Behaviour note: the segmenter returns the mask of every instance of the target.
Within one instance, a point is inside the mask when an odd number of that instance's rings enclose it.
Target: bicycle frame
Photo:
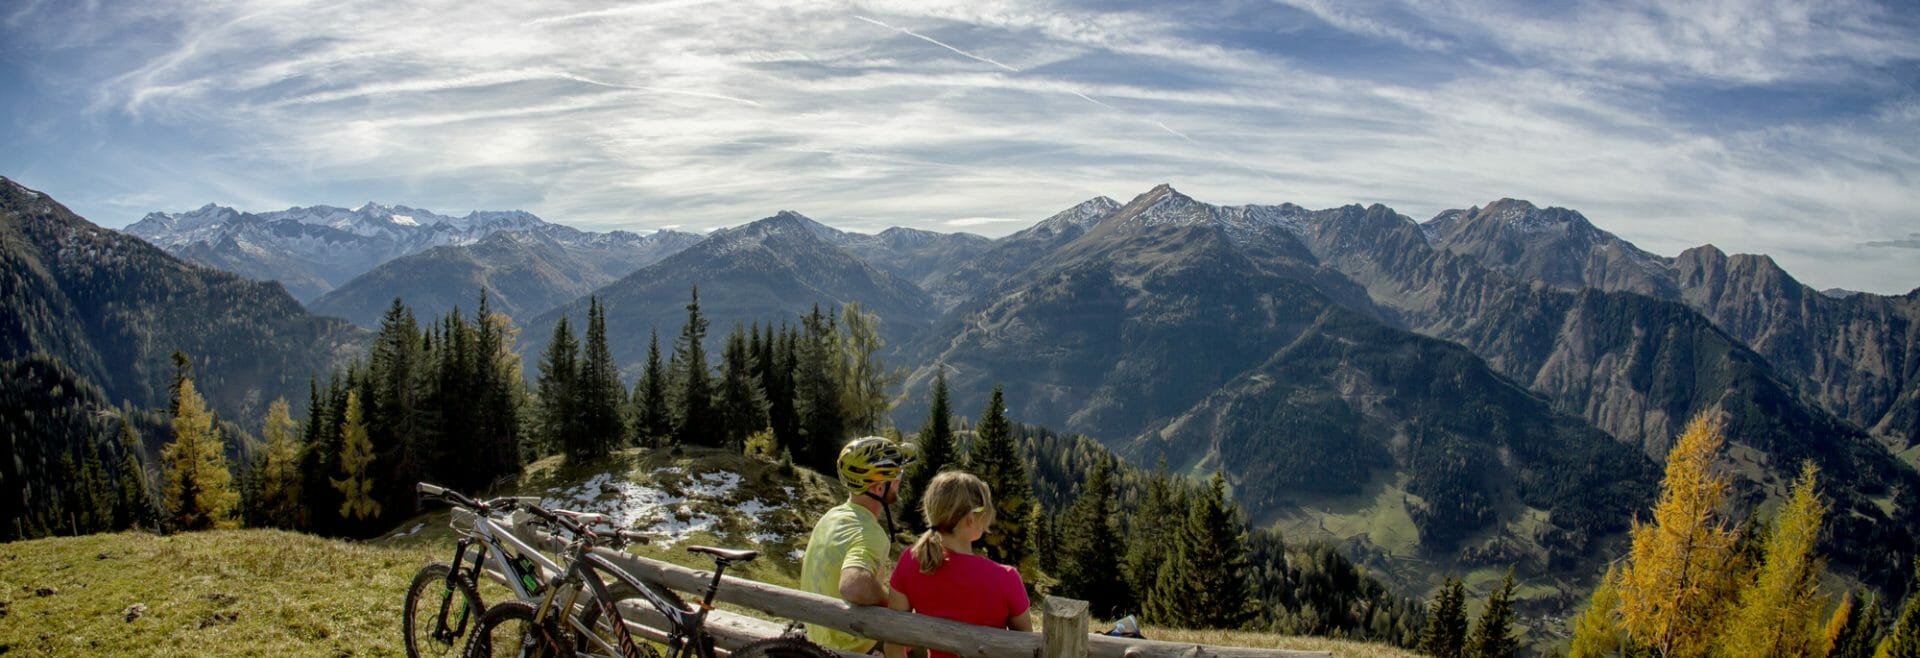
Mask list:
[[[594,651],[627,658],[639,658],[646,655],[628,629],[601,574],[611,574],[615,580],[637,591],[668,619],[667,658],[714,658],[712,643],[704,631],[705,614],[710,610],[724,564],[716,567],[713,585],[709,587],[701,604],[694,610],[681,609],[657,593],[655,585],[639,579],[583,546],[576,546],[572,560],[566,570],[556,577],[536,611],[535,619],[548,619],[557,610],[572,611],[584,589],[590,590],[593,603],[601,606],[600,614],[613,627],[618,646],[610,644],[582,624],[576,615],[566,614],[563,618],[581,637],[592,643]]]
[[[531,601],[539,596],[535,589],[527,585],[529,576],[537,583],[543,581],[545,575],[560,573],[562,568],[543,553],[527,544],[485,515],[474,513],[473,530],[458,541],[454,558],[451,564],[453,572],[459,572],[465,563],[467,551],[477,542],[483,545],[482,551],[475,554],[468,575],[471,582],[478,584],[488,557],[502,567],[502,571],[507,577],[508,585],[518,599]],[[522,572],[520,566],[515,564],[507,552],[508,548],[531,560],[539,573],[527,574]]]

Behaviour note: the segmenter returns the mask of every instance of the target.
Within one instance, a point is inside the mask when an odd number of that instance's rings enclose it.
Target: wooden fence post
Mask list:
[[[1087,658],[1089,654],[1089,602],[1053,596],[1047,596],[1045,600],[1044,635],[1044,658]]]

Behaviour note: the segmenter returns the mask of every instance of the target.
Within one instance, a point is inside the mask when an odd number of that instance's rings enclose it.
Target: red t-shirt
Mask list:
[[[906,596],[915,611],[921,614],[994,628],[1008,628],[1007,619],[1028,612],[1030,602],[1018,571],[980,556],[948,553],[945,562],[931,574],[922,574],[912,551],[903,551],[890,579],[890,587]],[[956,658],[954,654],[930,650],[930,658]]]

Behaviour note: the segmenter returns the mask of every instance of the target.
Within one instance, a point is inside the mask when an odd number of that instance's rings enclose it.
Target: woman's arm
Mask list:
[[[1030,610],[1011,616],[1008,621],[1008,628],[1018,631],[1025,632],[1029,632],[1033,631],[1033,623],[1031,617],[1031,610]]]

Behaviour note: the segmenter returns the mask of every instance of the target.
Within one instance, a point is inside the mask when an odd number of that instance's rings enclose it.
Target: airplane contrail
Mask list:
[[[914,37],[949,50],[960,55],[974,60],[993,65],[1007,71],[1016,73],[1020,70],[991,59],[973,54],[961,49],[929,37],[904,28],[895,27],[884,22],[856,14],[854,17],[860,20]]]

